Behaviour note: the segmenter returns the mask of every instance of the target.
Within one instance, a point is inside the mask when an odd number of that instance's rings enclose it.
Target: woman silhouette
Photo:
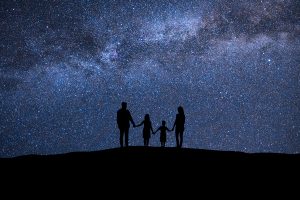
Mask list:
[[[185,116],[184,111],[182,106],[179,106],[178,109],[178,114],[176,116],[176,121],[175,119],[174,125],[172,129],[172,132],[174,129],[176,125],[175,133],[176,135],[176,141],[177,147],[181,148],[182,146],[183,140],[183,136],[185,120]]]

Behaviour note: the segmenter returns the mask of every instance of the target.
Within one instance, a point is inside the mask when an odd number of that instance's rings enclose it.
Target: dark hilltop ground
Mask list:
[[[263,169],[265,167],[272,167],[276,168],[280,165],[298,166],[300,159],[300,154],[288,154],[266,153],[248,153],[228,151],[220,151],[196,149],[180,148],[141,147],[128,147],[126,148],[119,148],[89,152],[73,152],[64,154],[50,155],[28,155],[11,158],[1,158],[0,162],[2,166],[16,166],[21,165],[29,167],[33,166],[48,167],[57,167],[88,168],[92,169],[103,168],[137,168],[135,167],[151,168],[156,170],[161,167],[171,167],[174,169],[187,168],[191,169],[198,168],[208,168],[208,169],[221,167],[226,168],[250,167]]]
[[[300,154],[250,153],[222,151],[204,150],[200,149],[147,147],[129,147],[127,148],[119,148],[90,152],[76,152],[54,155],[29,155],[12,158],[0,158],[0,165],[2,176],[7,179],[0,179],[8,186],[10,181],[12,185],[17,185],[22,188],[27,185],[28,188],[49,186],[59,188],[65,192],[64,188],[69,186],[76,187],[80,191],[82,187],[96,188],[95,192],[113,188],[122,188],[127,192],[134,192],[136,187],[147,193],[159,191],[166,193],[166,188],[170,188],[173,195],[177,192],[184,188],[186,192],[193,188],[194,193],[205,192],[203,187],[208,189],[221,188],[231,189],[235,192],[235,187],[240,187],[246,189],[248,193],[252,191],[252,186],[256,188],[254,192],[261,188],[265,191],[264,187],[271,184],[279,188],[289,184],[294,185],[293,183],[299,181],[300,161]],[[117,191],[108,194],[112,195],[117,195]],[[72,194],[78,190],[72,189]]]

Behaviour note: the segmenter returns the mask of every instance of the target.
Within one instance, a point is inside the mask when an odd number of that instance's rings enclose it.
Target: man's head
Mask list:
[[[144,119],[148,121],[150,121],[150,115],[148,114],[146,114]]]
[[[178,113],[183,114],[184,114],[184,111],[182,106],[179,106],[178,109]]]
[[[122,102],[121,106],[122,104],[122,109],[127,109],[127,103],[126,102]]]
[[[166,121],[164,119],[162,122],[163,127],[164,126],[166,125]]]

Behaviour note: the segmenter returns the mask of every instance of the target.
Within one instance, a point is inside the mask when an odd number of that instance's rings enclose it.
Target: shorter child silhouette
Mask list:
[[[150,137],[151,136],[150,131],[153,133],[152,123],[151,122],[149,114],[146,114],[143,121],[139,124],[133,127],[138,127],[143,125],[144,123],[143,134],[144,142],[144,146],[148,146],[149,145],[149,141]]]
[[[162,126],[159,127],[153,134],[154,134],[158,131],[160,130],[160,137],[161,147],[165,147],[166,139],[166,132],[168,131],[170,132],[171,130],[170,129],[166,127],[166,121],[163,120],[162,122]]]

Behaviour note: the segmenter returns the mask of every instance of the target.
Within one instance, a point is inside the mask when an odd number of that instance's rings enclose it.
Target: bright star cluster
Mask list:
[[[122,101],[126,101],[136,123],[141,122],[145,114],[149,113],[155,130],[165,119],[168,127],[172,128],[179,104],[183,106],[186,114],[186,125],[183,146],[187,148],[209,149],[230,151],[296,153],[300,151],[300,2],[296,0],[147,0],[97,0],[75,1],[59,0],[32,1],[13,0],[0,2],[0,157],[10,157],[29,154],[51,154],[75,151],[90,151],[119,147],[119,135],[116,123],[116,113]],[[143,146],[142,128],[130,128],[129,144],[135,146]],[[175,147],[175,132],[167,135],[167,147]],[[150,140],[150,146],[160,146],[158,135],[153,135]]]

